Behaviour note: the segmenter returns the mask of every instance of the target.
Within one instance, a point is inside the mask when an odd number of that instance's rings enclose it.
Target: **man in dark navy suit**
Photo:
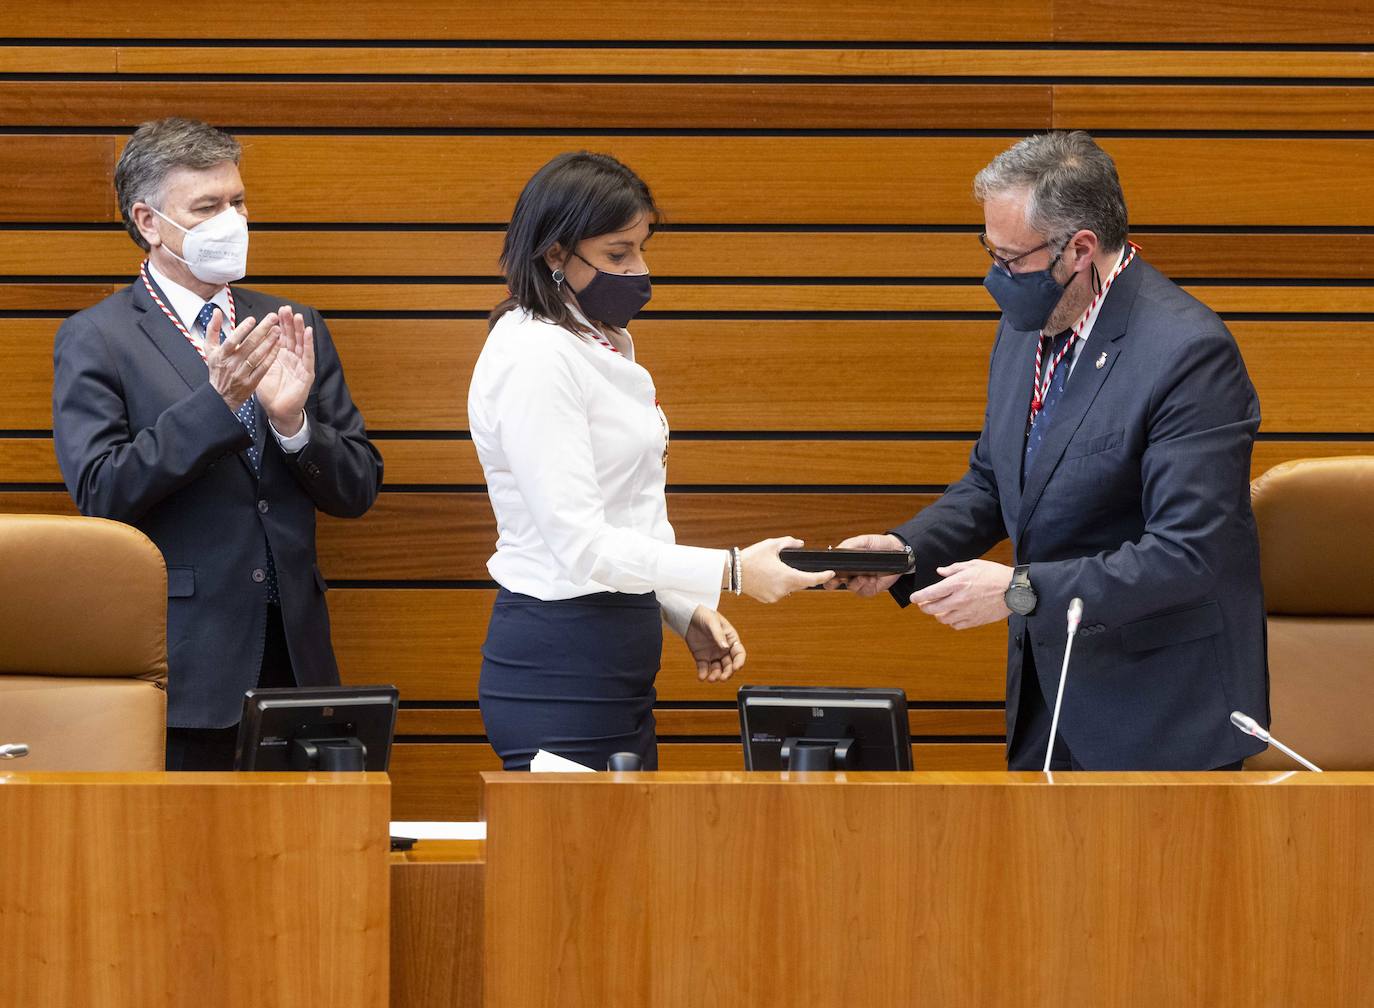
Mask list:
[[[974,180],[987,227],[980,239],[993,261],[985,283],[1003,311],[991,358],[985,420],[965,474],[939,500],[887,535],[857,536],[841,545],[859,548],[913,547],[918,570],[903,578],[851,578],[848,585],[865,596],[885,590],[958,630],[1008,619],[1007,728],[1009,769],[1040,769],[1045,756],[1072,598],[1081,597],[1086,610],[1076,638],[1052,765],[1062,769],[1235,769],[1263,744],[1230,726],[1229,713],[1238,709],[1269,721],[1265,626],[1256,532],[1249,499],[1249,470],[1260,405],[1234,340],[1218,316],[1152,268],[1127,239],[1126,208],[1114,163],[1086,133],[1031,136],[997,157]],[[1015,568],[977,558],[1009,536]]]
[[[168,566],[168,769],[230,769],[244,690],[257,686],[324,685],[339,682],[315,545],[316,511],[351,518],[367,512],[379,490],[383,468],[345,383],[339,359],[322,319],[311,308],[287,306],[263,294],[229,285],[245,273],[248,238],[239,144],[226,133],[194,120],[165,119],[140,126],[122,152],[114,181],[126,229],[148,256],[134,283],[63,323],[56,337],[53,423],[56,451],[67,487],[83,513],[137,526],[159,546]]]

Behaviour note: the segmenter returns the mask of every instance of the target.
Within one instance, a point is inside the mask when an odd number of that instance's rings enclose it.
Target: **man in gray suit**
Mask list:
[[[383,467],[346,386],[337,353],[319,314],[231,284],[245,274],[248,236],[239,144],[231,136],[201,122],[173,118],[143,124],[129,140],[116,169],[115,186],[125,227],[148,256],[133,284],[62,323],[54,350],[53,426],[56,451],[66,485],[83,513],[130,523],[159,546],[168,566],[169,729],[168,769],[229,769],[246,688],[338,684],[315,542],[316,510],[340,517],[359,517],[373,504],[380,486]]]
[[[856,537],[841,545],[860,548],[913,548],[918,564],[914,576],[850,579],[850,587],[868,596],[884,590],[958,630],[1008,619],[1007,716],[1009,768],[1041,769],[1068,631],[1066,612],[1073,597],[1082,598],[1086,612],[1078,629],[1052,766],[1097,770],[1234,768],[1264,745],[1232,728],[1227,717],[1237,708],[1268,722],[1265,624],[1256,533],[1249,500],[1249,470],[1260,405],[1234,340],[1216,315],[1153,269],[1127,240],[1126,207],[1114,163],[1086,133],[1031,136],[995,158],[974,181],[987,226],[981,240],[993,263],[984,282],[1003,310],[992,353],[985,420],[965,474],[938,501],[888,534]],[[1008,536],[1015,552],[1015,568],[978,558]]]

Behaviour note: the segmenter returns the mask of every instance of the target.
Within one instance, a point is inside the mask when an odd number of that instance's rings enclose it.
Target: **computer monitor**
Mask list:
[[[900,689],[767,686],[743,686],[737,693],[746,770],[912,770],[912,761],[905,693]]]
[[[399,703],[398,690],[392,686],[363,687],[319,687],[254,689],[246,692],[236,745],[235,768],[247,771],[386,771]]]

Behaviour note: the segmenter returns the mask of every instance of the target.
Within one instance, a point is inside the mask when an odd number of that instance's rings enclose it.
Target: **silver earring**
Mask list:
[[[556,267],[552,272],[551,276],[557,288],[561,290],[561,285],[565,279],[565,274],[563,270]]]

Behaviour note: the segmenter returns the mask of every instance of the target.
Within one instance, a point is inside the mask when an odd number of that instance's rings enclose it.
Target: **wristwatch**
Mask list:
[[[1015,614],[1025,617],[1034,613],[1039,599],[1031,584],[1029,574],[1030,564],[1016,566],[1010,583],[1004,594],[1005,605]]]

